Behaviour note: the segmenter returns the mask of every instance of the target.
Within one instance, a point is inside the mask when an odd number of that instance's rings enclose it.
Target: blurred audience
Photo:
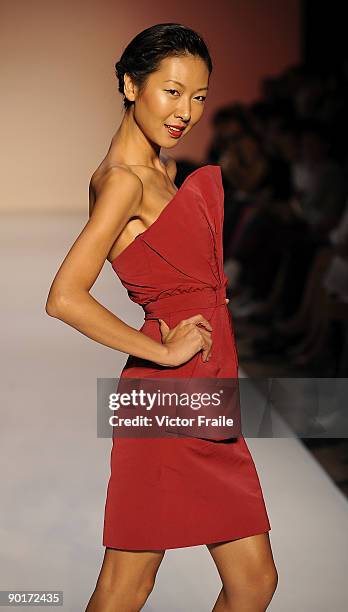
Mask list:
[[[348,150],[345,138],[347,123],[347,87],[348,71],[343,68],[332,73],[311,70],[303,65],[291,67],[278,76],[262,80],[260,98],[251,104],[233,103],[219,109],[212,118],[213,136],[204,162],[221,165],[225,192],[224,253],[231,309],[234,318],[248,319],[255,324],[267,324],[268,334],[252,341],[252,349],[255,356],[267,353],[284,354],[293,364],[314,366],[331,346],[335,359],[335,372],[346,372],[348,315]]]

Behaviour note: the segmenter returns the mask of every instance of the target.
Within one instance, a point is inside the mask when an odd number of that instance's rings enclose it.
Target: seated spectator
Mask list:
[[[329,238],[332,245],[333,256],[328,269],[322,281],[322,286],[327,290],[330,295],[343,302],[348,302],[348,201],[346,209],[338,226],[330,232]]]
[[[339,164],[330,157],[330,146],[327,131],[323,125],[312,121],[307,121],[302,125],[301,148],[300,159],[293,166],[293,178],[295,189],[300,199],[304,217],[313,230],[313,235],[319,239],[327,237],[328,232],[338,224],[344,208],[347,190],[347,186],[343,171]]]
[[[286,321],[276,323],[272,332],[253,344],[257,352],[271,347],[277,352],[285,352],[295,365],[308,365],[325,350],[330,332],[330,303],[333,298],[340,301],[348,303],[348,201],[340,222],[336,228],[330,232],[328,244],[317,252],[311,268],[301,304],[295,315]],[[297,341],[300,334],[300,342],[294,346],[285,340],[294,337]]]

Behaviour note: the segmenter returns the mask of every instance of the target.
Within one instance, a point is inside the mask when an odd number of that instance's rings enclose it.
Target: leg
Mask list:
[[[157,572],[166,550],[150,551],[134,551],[106,548],[103,562],[94,592],[86,608],[86,612],[138,612],[142,608],[153,588]]]
[[[271,600],[277,586],[278,576],[271,549],[268,532],[231,541],[214,544],[207,546],[213,558],[222,581],[223,585],[212,612],[264,612]]]

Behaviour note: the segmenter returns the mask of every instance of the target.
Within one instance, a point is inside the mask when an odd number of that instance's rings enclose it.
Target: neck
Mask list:
[[[121,123],[113,137],[111,147],[118,159],[121,157],[128,165],[141,165],[157,169],[161,169],[162,165],[159,157],[160,153],[161,147],[147,138],[138,124],[134,115],[134,105],[132,105],[125,113]]]

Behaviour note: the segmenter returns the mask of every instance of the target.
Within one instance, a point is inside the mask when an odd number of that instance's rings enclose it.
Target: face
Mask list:
[[[144,89],[140,92],[133,86],[129,77],[125,74],[125,93],[128,99],[135,100],[134,111],[134,118],[140,128],[147,138],[161,147],[170,148],[176,145],[193,127],[200,119],[203,113],[205,101],[208,92],[209,72],[205,62],[199,57],[190,55],[181,57],[170,57],[163,59],[157,71],[148,76]],[[182,129],[175,129],[175,126]]]

